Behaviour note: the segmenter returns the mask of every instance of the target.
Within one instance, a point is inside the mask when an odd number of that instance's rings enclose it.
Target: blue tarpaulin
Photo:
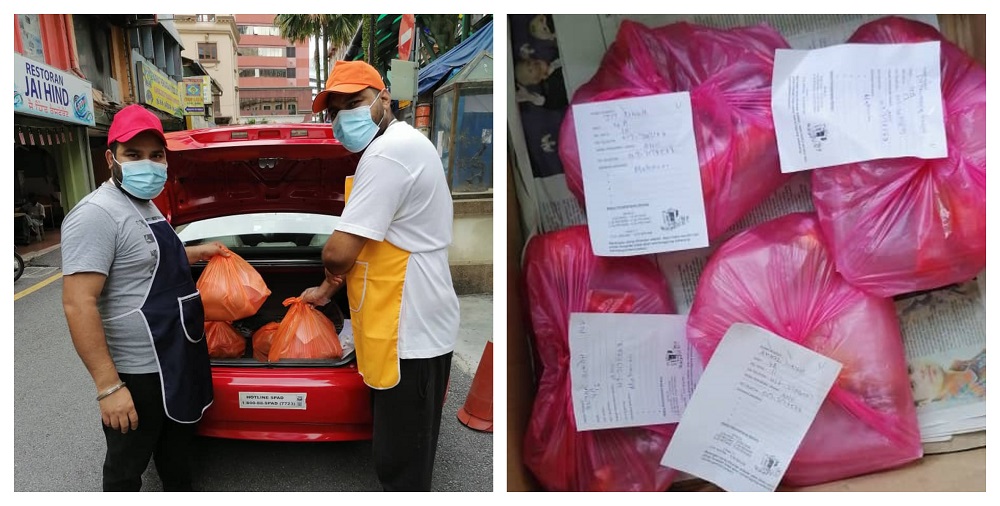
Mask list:
[[[493,22],[492,20],[464,41],[436,59],[425,67],[419,70],[418,77],[418,89],[420,94],[427,92],[436,86],[443,80],[451,76],[478,55],[483,49],[492,53],[492,34]]]

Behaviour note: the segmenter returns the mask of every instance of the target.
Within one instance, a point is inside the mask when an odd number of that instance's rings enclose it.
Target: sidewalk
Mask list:
[[[25,263],[37,257],[58,249],[60,242],[60,229],[50,229],[45,231],[45,239],[42,241],[36,241],[26,245],[16,245],[16,250],[22,257]]]

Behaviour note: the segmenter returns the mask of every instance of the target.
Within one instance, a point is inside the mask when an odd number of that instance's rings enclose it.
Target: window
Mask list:
[[[289,103],[287,107],[289,116],[290,115],[292,115],[296,114],[296,104],[294,103]]]
[[[245,56],[281,57],[285,54],[281,47],[242,47],[238,50],[240,55]]]
[[[198,14],[197,17],[197,21],[200,22],[214,22],[215,20],[215,15],[213,14]]]
[[[241,68],[239,71],[239,77],[258,77],[256,71],[260,69],[248,68]]]
[[[264,68],[262,69],[257,69],[260,71],[259,76],[262,77],[273,77],[282,78],[286,77],[286,69],[282,68],[276,68],[278,69],[270,68]]]
[[[286,68],[286,77],[289,78],[295,78],[296,76],[296,69],[294,68]]]
[[[35,14],[21,14],[17,16],[23,48],[23,55],[39,62],[45,63],[44,54],[41,36],[41,30],[39,22],[39,15]]]
[[[218,61],[217,43],[198,43],[198,60],[205,60]]]
[[[267,111],[271,110],[271,106],[269,105],[263,105],[263,110]]]
[[[242,25],[238,27],[239,33],[245,35],[262,35],[279,36],[280,34],[279,27],[263,25]]]
[[[296,56],[296,48],[293,46],[290,46],[286,47],[286,52],[285,56],[291,58]]]
[[[283,105],[282,103],[278,103],[274,105],[274,110],[278,111],[283,109]]]

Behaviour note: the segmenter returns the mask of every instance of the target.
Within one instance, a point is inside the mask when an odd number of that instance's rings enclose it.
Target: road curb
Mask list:
[[[37,257],[47,254],[60,248],[62,244],[57,244],[41,250],[25,253],[21,255],[23,260],[27,262]]]

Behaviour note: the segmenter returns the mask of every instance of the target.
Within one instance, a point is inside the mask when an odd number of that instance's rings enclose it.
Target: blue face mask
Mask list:
[[[365,149],[377,135],[381,121],[377,125],[371,118],[370,109],[379,99],[381,91],[368,107],[360,107],[339,112],[336,116],[332,126],[335,138],[350,152],[357,153]]]
[[[113,157],[114,161],[120,165],[122,174],[121,186],[127,192],[138,199],[150,200],[158,196],[164,187],[167,177],[167,165],[154,162],[147,159],[120,163]]]

